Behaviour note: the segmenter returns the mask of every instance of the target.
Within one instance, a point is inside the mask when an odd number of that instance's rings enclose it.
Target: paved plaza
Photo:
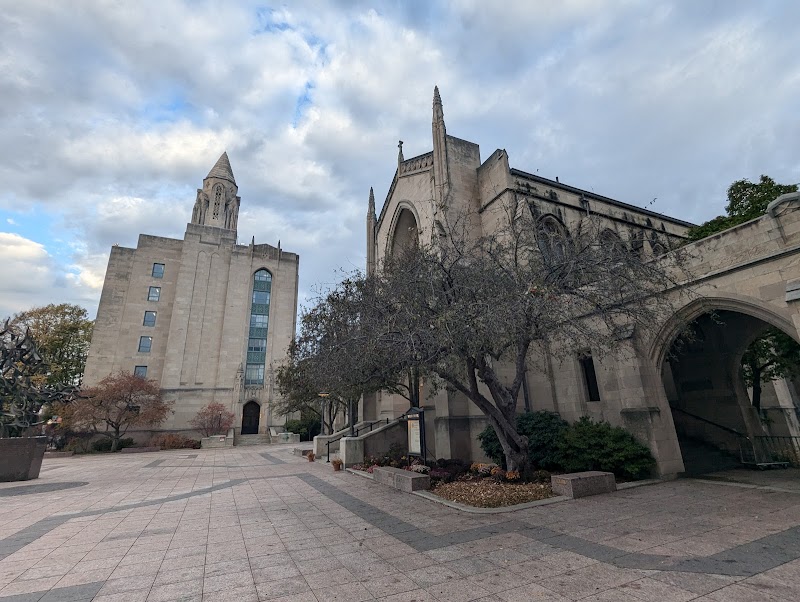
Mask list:
[[[612,494],[496,514],[465,513],[346,472],[334,473],[330,464],[308,462],[291,454],[291,447],[274,445],[215,450],[193,450],[46,459],[38,481],[0,484],[0,602],[44,602],[93,600],[103,602],[268,600],[292,602],[380,600],[402,602],[435,600],[501,602],[586,600],[596,602],[769,601],[800,600],[800,477],[796,471],[718,474],[704,480],[681,480],[623,490]]]

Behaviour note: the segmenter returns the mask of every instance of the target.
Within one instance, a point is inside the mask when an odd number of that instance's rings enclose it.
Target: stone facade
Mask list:
[[[227,154],[223,154],[204,180],[183,240],[140,234],[136,248],[112,247],[83,381],[90,386],[113,372],[138,370],[160,383],[165,400],[174,401],[174,412],[161,428],[172,430],[189,430],[189,421],[207,402],[221,403],[236,413],[236,434],[242,430],[243,408],[247,405],[245,430],[266,433],[269,427],[284,423],[284,417],[272,414],[271,406],[276,394],[273,381],[274,369],[283,359],[295,331],[299,256],[267,244],[237,245],[237,224],[240,199]]]
[[[606,357],[590,356],[596,383],[592,391],[585,363],[578,357],[556,359],[548,354],[530,358],[527,381],[518,408],[555,411],[570,422],[586,415],[626,427],[653,450],[661,475],[675,474],[685,470],[677,434],[692,435],[674,420],[686,421],[683,406],[700,416],[688,419],[696,431],[702,419],[717,420],[736,409],[736,425],[746,435],[771,434],[749,405],[746,391],[736,383],[738,362],[746,345],[771,324],[800,341],[800,294],[800,201],[789,199],[769,215],[687,246],[689,223],[510,167],[507,152],[498,149],[481,163],[479,145],[447,135],[439,91],[434,92],[432,128],[433,151],[407,160],[400,151],[397,170],[381,211],[377,215],[372,190],[367,215],[367,270],[379,269],[382,259],[413,237],[428,244],[459,216],[470,215],[463,231],[470,237],[495,231],[516,207],[527,205],[543,228],[565,236],[588,214],[603,221],[608,244],[620,244],[640,255],[643,261],[654,260],[680,246],[689,258],[691,296],[664,291],[674,299],[675,315],[648,333],[633,332],[619,340],[619,353]],[[714,363],[715,381],[699,390],[708,398],[712,388],[719,403],[698,407],[689,403],[687,395],[668,397],[670,378],[669,351],[678,333],[694,320],[710,312],[726,309],[737,313],[736,321],[731,317],[728,339],[720,338],[702,350],[696,365]],[[462,395],[441,390],[432,396],[423,384],[427,439],[437,457],[483,458],[476,437],[487,423],[482,413]],[[408,410],[408,402],[400,396],[383,392],[364,398],[364,419],[393,418]],[[691,380],[685,360],[681,380]]]

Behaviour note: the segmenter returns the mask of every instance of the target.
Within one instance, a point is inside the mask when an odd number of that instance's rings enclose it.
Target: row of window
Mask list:
[[[251,302],[250,323],[245,374],[245,385],[263,385],[264,383],[267,342],[269,308],[271,297],[271,284],[272,276],[266,269],[256,271],[253,278],[253,290]]]
[[[143,353],[150,353],[152,346],[152,336],[140,336],[138,348],[138,352]],[[145,311],[142,325],[146,327],[154,327],[156,324],[157,311]],[[149,286],[148,291],[147,300],[153,302],[157,302],[160,300],[161,286]],[[152,267],[151,276],[158,279],[163,279],[165,271],[165,264],[161,263],[153,263]],[[143,378],[147,377],[147,365],[136,365],[134,368],[134,375]]]

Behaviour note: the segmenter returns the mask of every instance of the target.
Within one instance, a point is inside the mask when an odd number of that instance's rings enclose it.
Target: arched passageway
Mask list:
[[[242,420],[241,433],[242,435],[253,434],[257,434],[259,431],[260,411],[260,407],[258,403],[252,400],[244,404],[242,411]]]
[[[672,341],[661,366],[662,378],[687,474],[698,474],[740,466],[741,445],[747,447],[757,437],[799,435],[795,393],[789,391],[789,398],[777,399],[777,387],[767,382],[761,395],[761,409],[753,405],[753,391],[744,378],[748,371],[743,368],[743,357],[755,341],[763,341],[765,333],[778,332],[771,324],[746,313],[725,309],[703,313],[690,322]],[[765,396],[771,405],[769,411],[764,406]]]

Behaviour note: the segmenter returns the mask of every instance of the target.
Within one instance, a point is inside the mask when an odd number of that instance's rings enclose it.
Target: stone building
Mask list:
[[[184,430],[197,411],[209,402],[220,402],[236,414],[236,434],[259,434],[284,421],[284,417],[273,414],[270,407],[276,396],[272,371],[282,361],[295,331],[299,256],[268,244],[237,245],[237,226],[240,204],[237,185],[227,156],[224,152],[198,189],[194,207],[183,240],[140,234],[136,248],[112,247],[85,371],[84,384],[91,386],[112,372],[131,371],[159,382],[165,399],[174,401],[174,412],[161,427],[166,430]]]
[[[787,433],[797,426],[796,392],[784,394],[769,420],[760,420],[738,375],[739,360],[748,344],[771,324],[800,341],[800,201],[784,198],[773,213],[682,248],[687,251],[696,294],[690,302],[675,295],[675,316],[649,333],[634,332],[619,341],[619,348],[629,353],[600,358],[589,350],[568,360],[532,356],[518,408],[555,411],[570,422],[586,415],[626,427],[652,449],[662,475],[684,472],[696,444],[707,444],[737,452],[741,436],[753,437]],[[379,215],[371,191],[367,216],[367,270],[379,269],[382,259],[412,238],[428,244],[442,234],[450,216],[471,215],[470,230],[476,234],[493,232],[509,208],[525,203],[552,240],[564,237],[588,214],[603,221],[608,244],[624,245],[647,262],[685,243],[690,223],[510,167],[507,152],[498,149],[482,162],[478,145],[447,134],[441,100],[438,89],[434,90],[432,127],[433,151],[405,160],[401,141],[397,170]],[[429,386],[423,385],[422,403],[426,410],[426,438],[435,457],[481,458],[477,436],[487,423],[482,413],[462,395],[443,390],[429,396]],[[409,408],[406,398],[384,392],[364,398],[364,419],[395,418]],[[705,331],[694,347],[674,361],[668,353],[678,334],[691,323]],[[724,321],[709,318],[712,312]]]

